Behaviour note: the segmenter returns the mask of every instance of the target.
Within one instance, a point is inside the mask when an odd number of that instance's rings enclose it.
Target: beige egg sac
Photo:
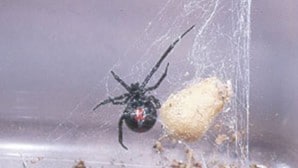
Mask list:
[[[171,94],[162,106],[160,112],[160,118],[163,125],[168,135],[177,139],[182,140],[189,141],[193,141],[201,138],[203,134],[207,131],[210,125],[216,116],[222,111],[224,106],[229,100],[232,94],[232,90],[230,82],[224,83],[215,77],[211,77],[189,85],[183,89],[174,94]]]

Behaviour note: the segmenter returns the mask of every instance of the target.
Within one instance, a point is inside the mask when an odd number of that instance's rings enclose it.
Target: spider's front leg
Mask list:
[[[153,74],[157,71],[162,62],[168,55],[179,41],[189,32],[193,29],[195,25],[192,26],[188,29],[172,43],[166,50],[162,55],[158,62],[155,65],[150,72],[146,77],[142,84],[141,83],[141,88],[145,88],[145,87],[151,78]]]
[[[112,104],[117,105],[122,105],[127,103],[130,97],[128,96],[123,100],[118,101],[114,99],[111,99]]]
[[[164,72],[161,77],[155,85],[151,87],[146,88],[145,91],[145,92],[154,90],[159,87],[159,86],[161,83],[165,78],[166,77],[169,64],[170,63],[168,63]]]
[[[121,84],[127,91],[130,91],[130,87],[117,75],[112,71],[111,72],[115,80]]]

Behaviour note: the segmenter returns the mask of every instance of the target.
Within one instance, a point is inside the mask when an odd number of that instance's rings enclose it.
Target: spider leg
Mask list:
[[[111,100],[112,104],[117,105],[121,105],[126,104],[130,97],[125,97],[127,98],[123,101],[116,101],[115,99]]]
[[[145,92],[154,90],[159,87],[159,86],[164,79],[166,77],[169,64],[170,63],[168,63],[164,72],[161,77],[155,85],[151,87],[146,88],[145,91]]]
[[[175,46],[189,31],[193,29],[195,25],[192,26],[188,29],[180,36],[171,44],[163,54],[159,60],[155,65],[150,72],[146,77],[141,86],[141,88],[144,88],[151,78],[152,76],[157,70],[162,62]]]
[[[152,101],[155,105],[156,107],[154,108],[159,109],[161,106],[160,101],[158,99],[151,95],[152,96],[148,96],[149,101]]]
[[[128,92],[130,89],[130,87],[117,75],[112,71],[111,72],[112,74],[115,80],[117,80]]]
[[[116,103],[113,103],[115,100],[120,100],[124,98],[129,96],[129,94],[127,93],[124,94],[113,98],[108,97],[110,98],[104,100],[98,104],[93,108],[93,112],[94,111],[99,107],[101,106],[112,102],[114,105]]]
[[[128,149],[123,143],[123,132],[122,131],[123,121],[126,117],[126,116],[124,113],[119,120],[118,127],[118,138],[119,142],[124,149],[128,150]]]

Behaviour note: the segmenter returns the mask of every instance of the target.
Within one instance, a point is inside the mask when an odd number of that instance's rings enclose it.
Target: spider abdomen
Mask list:
[[[130,85],[126,84],[119,76],[112,71],[111,72],[115,80],[123,86],[128,92],[121,95],[113,98],[109,97],[110,98],[104,100],[95,106],[92,110],[96,110],[99,107],[106,104],[111,103],[115,105],[122,105],[126,104],[127,105],[124,111],[119,120],[118,125],[118,138],[119,142],[123,148],[128,149],[123,143],[123,131],[122,133],[123,119],[126,124],[132,131],[137,132],[145,132],[151,129],[154,125],[156,121],[157,117],[157,111],[161,106],[159,100],[152,95],[146,96],[145,94],[158,88],[159,86],[165,78],[167,74],[169,63],[167,64],[165,69],[162,75],[154,86],[146,87],[146,86],[153,75],[158,69],[163,61],[171,51],[178,42],[192,29],[196,26],[194,25],[188,29],[181,35],[167,48],[158,61],[154,66],[141,84],[137,82]]]
[[[128,114],[128,117],[125,118],[125,122],[126,124],[132,131],[142,133],[140,132],[145,132],[151,129],[154,125],[156,121],[157,115],[157,113],[155,107],[152,102],[147,102],[143,104],[143,103],[137,105],[134,103],[128,104],[128,106],[126,108],[124,113]]]

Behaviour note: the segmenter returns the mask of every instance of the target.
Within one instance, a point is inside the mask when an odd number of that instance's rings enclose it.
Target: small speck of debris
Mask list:
[[[190,165],[181,161],[173,160],[171,165],[169,166],[172,168],[202,168],[202,165],[201,164],[197,162],[198,163],[192,163],[194,164]]]
[[[185,72],[184,76],[186,77],[190,75],[191,74],[187,71],[188,72]]]
[[[172,165],[171,163],[171,168],[186,168],[186,163],[180,162],[182,161],[173,160]]]
[[[153,147],[157,153],[159,153],[163,152],[163,148],[161,142],[160,141],[156,141]]]
[[[266,168],[268,167],[263,165],[257,164],[252,164],[251,163],[250,168]]]
[[[31,164],[35,164],[45,158],[43,157],[38,157],[35,159],[30,161]]]
[[[80,160],[80,162],[79,160],[73,168],[87,168],[85,165],[84,161]]]
[[[220,145],[229,139],[229,137],[225,134],[219,134],[215,140],[215,143],[218,145]]]
[[[219,132],[222,130],[222,125],[218,124],[215,124],[213,127],[214,131]]]

